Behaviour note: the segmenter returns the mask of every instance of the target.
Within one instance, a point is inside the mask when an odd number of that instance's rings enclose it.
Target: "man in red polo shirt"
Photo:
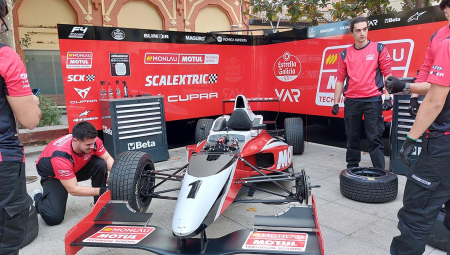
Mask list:
[[[450,173],[449,169],[450,161],[450,41],[450,26],[446,25],[434,34],[431,39],[428,47],[424,64],[421,69],[418,82],[409,84],[399,80],[395,77],[389,77],[386,82],[386,89],[391,93],[403,92],[405,94],[412,92],[426,96],[421,105],[414,123],[400,151],[400,158],[406,165],[410,166],[409,158],[414,149],[416,140],[426,132],[426,138],[423,139],[422,150],[412,170],[408,175],[404,193],[403,206],[398,213],[399,221],[398,225],[401,235],[393,238],[390,250],[392,255],[416,255],[423,254],[427,240],[430,235],[433,225],[444,203],[447,212],[443,224],[450,230]],[[439,7],[444,11],[450,25],[450,0],[442,0]]]
[[[110,171],[113,164],[114,160],[106,150],[103,145],[102,141],[97,137],[97,130],[93,125],[87,122],[80,122],[73,127],[72,133],[57,139],[48,144],[36,162],[37,171],[41,177],[41,184],[44,192],[37,190],[33,195],[37,211],[48,225],[55,225],[59,224],[63,221],[66,208],[66,204],[69,193],[74,196],[94,196],[94,203],[97,201],[98,197],[106,191],[107,170]],[[91,179],[92,187],[78,186],[78,182],[87,180]]]
[[[367,137],[369,141],[369,152],[373,166],[384,169],[385,168],[384,147],[382,143],[382,135],[384,131],[384,119],[382,114],[382,110],[392,110],[391,97],[387,93],[383,105],[382,98],[385,77],[388,77],[391,73],[391,68],[392,60],[385,46],[380,43],[372,42],[367,39],[368,31],[368,20],[364,17],[357,17],[350,22],[350,31],[355,40],[355,44],[344,50],[338,59],[337,80],[334,95],[334,105],[332,110],[332,114],[337,115],[339,111],[339,104],[342,91],[345,97],[344,106],[344,114],[345,128],[347,136],[347,151],[346,156],[347,168],[358,167],[361,159],[360,138],[363,122],[362,118],[364,114],[364,123]]]

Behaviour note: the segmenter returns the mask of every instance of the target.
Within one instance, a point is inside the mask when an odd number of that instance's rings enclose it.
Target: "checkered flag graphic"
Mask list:
[[[217,81],[218,75],[216,74],[210,74],[209,77],[209,83],[217,83]]]
[[[95,75],[89,74],[91,75],[87,75],[86,77],[86,81],[94,81],[95,79]]]

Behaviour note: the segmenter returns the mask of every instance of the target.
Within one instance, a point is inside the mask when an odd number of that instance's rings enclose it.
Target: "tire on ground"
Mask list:
[[[197,143],[201,142],[207,138],[213,125],[214,120],[212,119],[199,119],[196,125],[195,136],[195,143]]]
[[[303,122],[301,118],[300,117],[296,117],[294,118],[287,118],[284,120],[284,124],[285,140],[287,144],[293,146],[293,154],[296,155],[303,154],[305,145],[304,141]]]
[[[29,212],[29,216],[27,224],[26,234],[22,243],[20,247],[22,248],[31,243],[37,236],[39,231],[39,227],[36,207],[32,205],[30,208]]]
[[[434,247],[444,251],[446,251],[449,240],[449,230],[445,227],[444,223],[445,215],[445,211],[443,208],[439,213],[439,214],[436,221],[435,222],[431,232],[430,236],[427,241],[427,244]]]
[[[127,151],[119,154],[112,167],[109,178],[109,189],[111,192],[111,196],[112,200],[122,200],[127,201],[129,207],[138,212],[146,212],[152,199],[151,197],[143,197],[143,195],[154,192],[155,180],[153,173],[155,168],[151,156],[147,153],[136,151]]]
[[[340,189],[343,196],[356,201],[371,203],[381,203],[390,201],[396,198],[398,193],[398,179],[396,175],[386,170],[378,168],[365,168],[359,167],[357,168],[352,168],[343,170],[340,175]]]

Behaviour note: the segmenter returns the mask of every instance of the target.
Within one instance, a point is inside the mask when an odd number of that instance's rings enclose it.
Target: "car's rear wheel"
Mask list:
[[[214,120],[212,119],[199,119],[196,126],[195,135],[195,143],[198,143],[204,141],[208,136],[213,125]]]
[[[146,212],[152,199],[150,196],[154,191],[155,183],[154,171],[155,172],[154,164],[150,155],[146,153],[138,151],[127,151],[120,154],[119,155],[113,164],[109,178],[109,188],[111,191],[111,198],[114,200],[122,200],[127,201],[129,207],[138,212]]]
[[[305,144],[304,140],[303,123],[302,119],[300,117],[297,117],[293,118],[286,118],[284,121],[284,126],[285,140],[287,144],[293,146],[293,154],[296,155],[302,154],[304,151]]]
[[[396,198],[398,193],[398,179],[396,175],[386,170],[379,168],[372,168],[357,167],[343,170],[340,175],[340,189],[343,196],[356,201],[371,203],[381,203],[390,201]]]

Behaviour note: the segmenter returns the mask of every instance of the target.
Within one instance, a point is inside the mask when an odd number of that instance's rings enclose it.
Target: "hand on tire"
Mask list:
[[[398,78],[394,76],[390,76],[386,79],[385,84],[386,89],[390,95],[391,94],[402,92],[405,89],[406,83],[398,79]]]
[[[418,98],[410,98],[409,113],[412,117],[416,117],[418,110],[420,106],[419,101],[418,103]]]
[[[411,163],[409,159],[410,155],[411,155],[415,148],[414,147],[416,141],[411,139],[407,136],[405,142],[404,142],[402,147],[399,152],[400,156],[400,158],[405,165],[409,167],[411,164]]]
[[[333,115],[337,115],[339,112],[339,104],[334,104],[336,105],[333,105],[332,113]]]

